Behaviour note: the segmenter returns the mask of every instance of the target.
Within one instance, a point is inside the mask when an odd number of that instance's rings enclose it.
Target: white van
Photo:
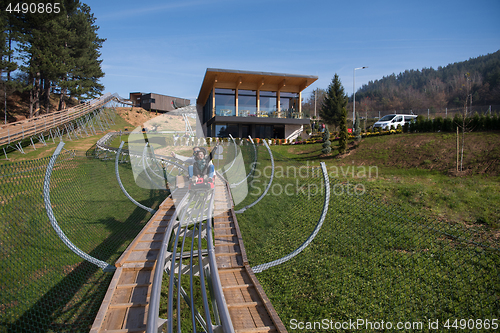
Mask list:
[[[391,115],[386,115],[384,116],[380,119],[373,125],[373,129],[375,129],[379,127],[384,130],[395,129],[399,126],[398,125],[404,126],[405,123],[409,123],[413,121],[417,118],[417,115],[394,114],[389,114]]]

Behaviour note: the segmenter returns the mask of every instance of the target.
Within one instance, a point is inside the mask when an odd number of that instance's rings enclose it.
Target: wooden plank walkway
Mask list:
[[[233,206],[230,192],[226,184],[218,180],[216,187],[214,229],[214,243],[219,276],[231,319],[236,333],[277,332],[286,332],[286,329],[254,274],[248,262]]]
[[[36,135],[39,135],[57,127],[69,123],[92,112],[98,108],[104,106],[106,103],[115,98],[113,95],[106,95],[90,104],[91,103],[80,104],[74,107],[27,119],[11,123],[0,125],[0,146],[11,144],[21,140],[28,139]]]
[[[145,332],[147,317],[147,313],[157,255],[167,226],[174,212],[175,208],[173,199],[169,196],[160,206],[158,210],[118,260],[115,265],[117,268],[90,332],[94,333],[103,332]]]
[[[218,180],[216,184],[216,192],[214,212],[214,242],[218,271],[224,295],[234,328],[236,333],[281,332],[286,332],[285,328],[258,281],[248,263],[241,236],[232,204],[232,198],[227,185]],[[115,264],[117,268],[97,316],[91,329],[90,333],[111,332],[145,332],[148,307],[155,265],[161,241],[175,209],[173,200],[169,197],[161,204],[159,209]]]

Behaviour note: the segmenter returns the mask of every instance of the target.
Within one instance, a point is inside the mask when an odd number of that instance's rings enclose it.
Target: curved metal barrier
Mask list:
[[[51,158],[47,167],[45,176],[44,180],[43,191],[43,195],[46,212],[49,219],[53,228],[58,236],[69,249],[82,258],[96,265],[106,271],[110,272],[115,270],[115,267],[105,262],[91,256],[81,250],[71,242],[62,230],[59,225],[55,217],[52,209],[52,205],[50,199],[50,181],[54,165],[58,156],[66,143],[62,142],[58,144],[58,145]]]
[[[158,175],[152,168],[150,163],[149,163],[151,160],[157,163],[157,159],[154,155],[152,148],[147,141],[143,149],[141,162],[142,164],[143,170],[149,180],[150,184],[154,186],[154,188],[161,189],[161,188],[165,188],[165,186],[160,185],[151,177],[150,172],[156,177],[156,178],[165,180],[163,175]],[[148,154],[151,154],[151,157],[148,156]],[[150,152],[147,151],[149,150]]]
[[[115,172],[117,179],[119,185],[122,191],[128,199],[132,202],[137,206],[153,214],[157,211],[153,209],[145,206],[136,201],[135,199],[131,197],[124,187],[119,174],[118,163],[119,165],[119,157],[122,151],[122,148],[124,144],[124,142],[122,141],[116,153],[115,164]]]
[[[231,189],[240,185],[249,178],[249,177],[254,171],[257,164],[257,150],[253,140],[250,135],[249,138],[251,142],[254,149],[254,161],[251,165],[251,168],[249,172],[246,176],[245,178],[244,178],[240,181],[239,182],[230,184]]]
[[[167,255],[167,243],[171,235],[173,228],[179,224],[177,223],[171,223],[177,220],[178,212],[185,206],[187,199],[186,195],[179,203],[175,210],[171,220],[165,233],[160,248],[161,249],[158,257],[153,279],[151,293],[150,304],[148,312],[147,325],[147,332],[157,332],[160,325],[164,323],[164,321],[158,322],[160,321],[159,314],[159,308],[163,271],[165,267],[164,264],[159,265],[158,263],[164,263]]]
[[[233,142],[235,152],[234,157],[231,164],[227,169],[223,171],[223,174],[227,173],[233,166],[236,160],[237,156],[238,148],[234,139],[232,135],[230,133],[229,135]]]
[[[328,209],[330,197],[330,193],[329,178],[325,162],[320,162],[325,186],[325,195],[322,213],[318,222],[312,233],[309,236],[299,247],[287,255],[279,259],[266,263],[252,267],[252,269],[255,273],[259,273],[267,269],[278,265],[287,261],[291,259],[297,255],[305,249],[314,239],[320,230],[325,220]]]
[[[255,205],[266,195],[272,184],[274,176],[274,159],[270,148],[266,140],[263,140],[264,144],[266,147],[270,156],[271,160],[272,170],[270,180],[261,196],[256,200],[252,203],[242,208],[237,211],[234,212],[236,213],[242,213],[246,211],[247,209],[252,207]]]

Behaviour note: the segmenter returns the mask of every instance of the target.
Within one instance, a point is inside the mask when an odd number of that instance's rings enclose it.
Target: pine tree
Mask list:
[[[50,98],[52,87],[57,85],[60,79],[65,76],[72,62],[70,52],[66,42],[69,38],[70,34],[68,27],[68,15],[59,16],[54,19],[47,22],[45,26],[45,31],[50,33],[43,34],[42,40],[51,46],[43,49],[43,56],[40,60],[40,85],[41,95],[45,101],[45,112],[50,113]]]
[[[340,81],[338,74],[335,74],[330,85],[329,86],[322,106],[320,110],[320,115],[323,120],[328,124],[336,126],[340,125],[342,114],[344,109],[346,109],[348,98]]]
[[[331,147],[330,134],[328,127],[329,126],[325,126],[325,129],[323,135],[323,139],[324,143],[322,145],[323,148],[322,151],[323,154],[329,154],[331,151]]]
[[[100,95],[105,87],[97,81],[104,76],[101,67],[102,60],[98,59],[101,55],[99,51],[105,39],[99,38],[97,32],[99,27],[95,25],[95,18],[91,12],[89,5],[81,4],[76,14],[71,18],[70,27],[73,36],[71,46],[72,51],[71,55],[74,61],[74,66],[70,71],[68,77],[68,86],[71,96],[80,99],[87,99],[94,98]]]
[[[361,140],[361,129],[360,125],[359,116],[358,112],[356,112],[356,116],[354,124],[354,132],[356,142]]]
[[[19,51],[24,61],[20,68],[27,78],[27,82],[23,90],[30,90],[30,117],[38,114],[34,112],[39,112],[41,98],[45,98],[45,109],[48,113],[50,109],[50,95],[52,89],[59,89],[60,95],[59,109],[65,108],[65,98],[69,95],[74,98],[83,99],[97,97],[105,87],[98,80],[103,77],[99,50],[105,40],[98,37],[97,32],[98,28],[95,24],[95,19],[88,6],[76,0],[66,0],[61,3],[61,10],[58,15],[50,14],[19,14],[17,17],[20,23],[17,28],[22,36],[19,42]]]
[[[27,84],[20,90],[25,91],[29,91],[29,118],[33,117],[36,110],[36,104],[39,103],[39,91],[40,67],[43,45],[39,43],[40,37],[45,35],[37,27],[42,27],[41,20],[30,21],[27,16],[22,18],[22,24],[18,27],[21,32],[21,37],[19,43],[19,49],[23,62],[20,67],[21,71],[27,75]]]
[[[8,91],[16,87],[16,82],[11,81],[11,73],[16,70],[18,66],[15,61],[14,52],[11,43],[17,41],[18,34],[13,30],[13,17],[8,15],[8,12],[4,11],[0,11],[0,72],[1,88],[3,88],[3,104],[5,124],[7,121],[7,99]]]
[[[12,48],[12,42],[16,40],[16,34],[12,28],[12,20],[6,11],[0,11],[0,41],[1,39],[0,47],[0,76],[3,80],[3,76],[1,74],[7,73],[7,78],[10,78],[10,73],[17,69],[17,64],[15,63],[13,55],[14,51]]]
[[[348,133],[347,122],[347,109],[344,107],[341,112],[339,122],[339,154],[344,154],[347,148]]]
[[[52,85],[52,80],[56,80],[59,75],[66,70],[61,64],[67,54],[61,54],[61,43],[64,39],[67,32],[67,17],[70,13],[66,8],[75,8],[76,4],[75,0],[66,0],[62,5],[59,13],[22,13],[15,14],[18,21],[17,29],[21,35],[19,42],[19,51],[22,56],[23,62],[20,68],[26,75],[28,79],[24,89],[30,92],[30,117],[36,116],[40,111],[40,99],[42,89],[46,94]]]

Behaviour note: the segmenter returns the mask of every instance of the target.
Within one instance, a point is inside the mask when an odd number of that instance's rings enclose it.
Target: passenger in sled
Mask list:
[[[194,156],[194,161],[192,165],[188,166],[189,180],[189,189],[204,188],[209,188],[213,189],[214,185],[215,169],[213,164],[211,161],[212,154],[207,155],[207,150],[201,146],[196,152]]]
[[[196,154],[202,147],[196,146],[195,148],[194,146],[192,150],[194,154],[188,157],[171,152],[171,156],[174,157],[174,158],[186,163],[186,164],[190,164],[194,163]]]

